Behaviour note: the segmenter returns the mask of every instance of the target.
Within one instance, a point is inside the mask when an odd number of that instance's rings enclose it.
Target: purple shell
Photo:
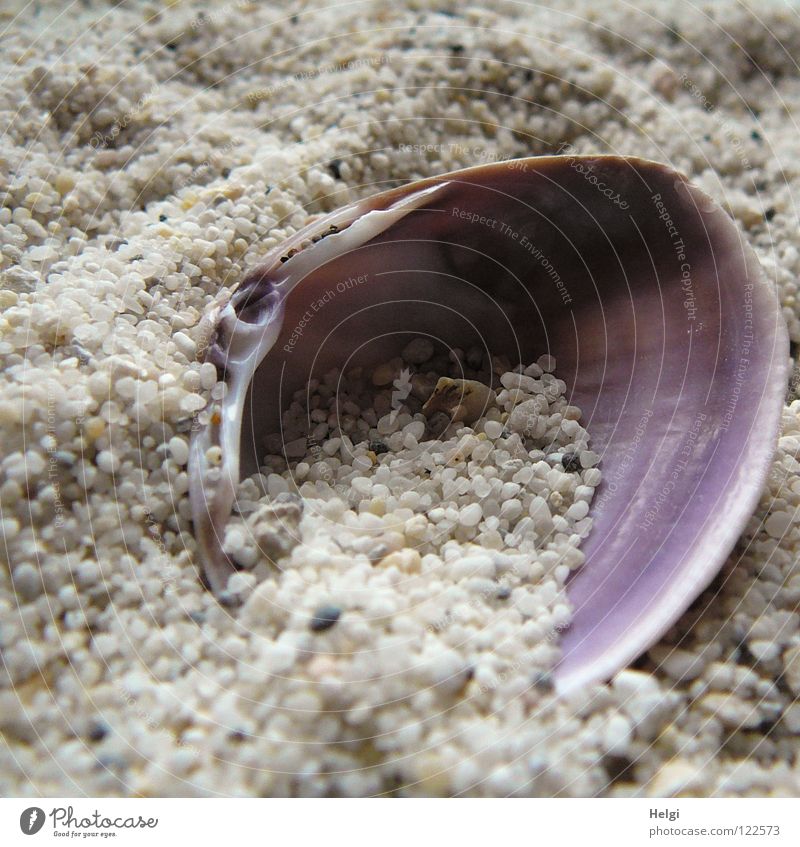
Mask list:
[[[210,423],[196,432],[192,443],[190,492],[199,553],[210,588],[220,594],[233,567],[220,549],[239,476],[239,454],[255,468],[259,434],[280,428],[280,414],[294,391],[334,364],[344,368],[394,355],[411,335],[426,335],[461,348],[476,343],[521,362],[551,353],[600,455],[603,480],[592,504],[593,530],[583,546],[587,561],[567,587],[575,610],[573,623],[562,635],[563,658],[555,673],[559,691],[608,678],[660,639],[719,571],[756,505],[772,456],[788,374],[788,337],[775,292],[735,224],[711,199],[669,167],[636,158],[559,156],[524,159],[467,169],[384,192],[321,218],[272,251],[225,305],[216,306],[206,318],[211,340],[207,354],[229,386],[225,401],[212,406]],[[216,444],[222,448],[221,465],[210,467],[206,452]]]

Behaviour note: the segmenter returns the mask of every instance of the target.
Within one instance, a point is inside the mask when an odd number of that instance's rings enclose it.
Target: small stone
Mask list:
[[[660,689],[657,679],[651,675],[642,671],[624,670],[614,678],[612,685],[620,701],[622,710],[631,720],[636,729],[638,735],[648,736],[659,724],[661,713],[670,708],[669,700]]]
[[[512,523],[518,518],[520,517],[524,509],[522,503],[518,500],[509,499],[504,501],[501,505],[500,512],[500,517],[507,520]]]
[[[612,683],[614,688],[623,700],[640,695],[653,696],[659,694],[659,688],[657,680],[649,674],[641,671],[631,670],[627,669],[622,671],[617,674]]]
[[[754,704],[749,703],[734,694],[713,692],[704,696],[699,702],[700,707],[718,718],[725,727],[734,729],[744,727],[756,727],[760,722],[760,717]]]
[[[269,673],[280,675],[284,674],[290,670],[294,664],[297,658],[297,650],[293,645],[279,641],[274,643],[267,643],[262,654],[265,670]],[[256,590],[250,596],[251,601],[259,601],[258,590]]]
[[[484,351],[479,347],[470,347],[465,354],[465,361],[468,367],[475,371],[480,370],[483,364]]]
[[[380,418],[377,427],[378,433],[385,436],[390,435],[397,431],[398,426],[397,421],[398,415],[391,413]]]
[[[496,569],[491,557],[487,554],[476,554],[461,558],[454,563],[451,568],[451,572],[453,579],[457,581],[477,577],[491,579],[495,576]]]
[[[580,433],[581,428],[579,423],[575,420],[563,418],[561,424],[561,429],[568,438],[573,439]]]
[[[787,730],[794,735],[800,734],[800,701],[795,701],[788,706],[783,712],[782,721]]]
[[[507,426],[510,431],[517,433],[526,437],[533,437],[537,430],[537,427],[542,416],[543,404],[539,399],[523,401],[517,405],[510,414],[507,422]]]
[[[602,477],[600,470],[596,468],[588,468],[583,473],[584,483],[588,486],[596,487],[599,484]]]
[[[589,506],[587,502],[583,501],[574,502],[567,510],[566,517],[571,520],[576,521],[583,519],[589,513]]]
[[[238,571],[230,576],[227,586],[227,590],[230,594],[235,595],[240,599],[244,599],[252,591],[255,586],[256,578],[254,574],[244,571]]]
[[[180,404],[181,411],[185,413],[194,413],[204,408],[206,404],[206,398],[198,394],[192,393],[186,395],[181,399]]]
[[[39,453],[33,450],[29,450],[24,453],[25,470],[28,478],[33,479],[41,475],[44,471],[47,465],[45,458]]]
[[[119,469],[120,463],[118,459],[111,450],[104,450],[97,454],[96,461],[97,467],[103,472],[109,474],[114,474]]]
[[[406,573],[418,573],[421,567],[421,556],[417,550],[410,548],[403,548],[403,549],[392,552],[376,560],[382,568],[387,568],[395,567],[399,570]]]
[[[662,766],[655,776],[647,786],[647,795],[654,797],[676,797],[685,792],[689,792],[689,796],[693,796],[696,790],[701,783],[702,775],[702,768],[683,760],[673,760]]]
[[[300,458],[306,455],[307,447],[307,438],[298,438],[285,444],[284,451],[287,458]]]
[[[437,381],[436,378],[427,374],[414,374],[411,378],[411,396],[423,402],[427,401],[435,389]]]
[[[748,648],[755,659],[759,662],[770,662],[779,657],[781,646],[777,641],[760,639],[755,639],[748,642]]]
[[[502,375],[500,379],[501,385],[508,390],[513,391],[517,390],[532,394],[536,392],[541,386],[536,380],[523,374],[509,372]]]
[[[333,627],[340,618],[342,611],[339,607],[329,605],[318,608],[315,612],[309,624],[310,630],[314,632],[323,632]]]
[[[215,365],[210,362],[204,362],[199,368],[201,387],[205,390],[211,390],[217,382],[217,370]]]
[[[479,503],[473,503],[466,506],[460,511],[459,522],[462,526],[471,527],[477,526],[480,522],[483,516],[482,509]]]
[[[424,436],[426,425],[424,421],[412,421],[403,428],[403,433],[411,436],[418,441]]]
[[[428,424],[426,432],[426,437],[431,440],[435,440],[443,438],[445,433],[450,425],[451,421],[450,416],[443,412],[436,412],[428,416]]]
[[[701,655],[696,655],[686,650],[657,646],[649,652],[655,664],[676,681],[687,681],[697,678],[702,672],[707,662]]]
[[[461,421],[469,425],[477,421],[493,402],[497,399],[494,391],[485,384],[472,380],[451,379],[443,376],[438,381],[434,392],[423,407],[423,413],[430,419],[434,413],[443,412],[453,421]]]
[[[249,220],[242,217],[234,218],[234,226],[237,232],[243,236],[248,237],[254,232],[254,224]]]
[[[182,353],[191,361],[195,358],[197,350],[196,343],[186,334],[182,332],[178,332],[173,335],[173,340],[178,350]]]
[[[403,350],[401,354],[404,361],[410,364],[419,365],[425,363],[433,356],[434,350],[433,342],[429,339],[425,338],[416,338],[409,343]]]
[[[503,430],[503,424],[497,421],[487,421],[484,425],[484,431],[489,439],[494,440],[501,437]]]
[[[62,170],[57,174],[54,185],[59,194],[65,195],[75,187],[75,179],[71,173]]]
[[[582,469],[583,466],[579,457],[573,453],[564,453],[561,458],[562,465],[566,471],[571,473],[578,472]]]
[[[624,756],[628,751],[629,746],[631,742],[632,732],[630,722],[621,714],[617,713],[610,716],[603,729],[602,735],[603,741],[603,746],[609,755]]]
[[[108,735],[109,729],[107,725],[101,720],[95,720],[91,722],[87,735],[87,738],[91,741],[96,743],[101,741]]]
[[[794,519],[794,515],[785,511],[778,511],[770,514],[765,521],[765,528],[767,532],[772,538],[779,539],[791,528]]]
[[[535,525],[539,526],[548,524],[552,517],[548,503],[542,496],[535,496],[531,501],[529,508],[529,515],[534,521]]]
[[[13,585],[14,589],[21,598],[26,601],[32,601],[41,594],[43,590],[42,580],[39,572],[31,563],[23,563],[13,568]]]
[[[341,443],[341,438],[332,438],[323,444],[322,450],[326,456],[331,457],[340,451]]]
[[[784,680],[796,697],[800,697],[800,646],[792,646],[784,651],[782,658],[784,667]]]
[[[249,534],[256,546],[258,551],[272,563],[289,554],[300,541],[299,524],[304,510],[303,502],[297,495],[284,492],[278,494],[271,503],[262,504],[248,517],[247,524]]]
[[[399,359],[395,359],[387,363],[381,365],[374,370],[371,379],[373,385],[378,386],[385,386],[389,385],[399,376],[403,361]]]
[[[289,491],[289,486],[286,480],[281,475],[273,473],[268,475],[267,480],[267,493],[270,498],[275,499]],[[292,502],[290,499],[288,502]]]
[[[177,464],[183,466],[187,464],[189,456],[189,446],[186,440],[178,436],[174,436],[169,442],[168,446],[173,459]]]

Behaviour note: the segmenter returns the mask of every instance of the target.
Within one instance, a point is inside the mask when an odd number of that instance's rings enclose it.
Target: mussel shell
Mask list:
[[[788,375],[788,336],[773,287],[735,224],[710,198],[669,167],[637,158],[553,156],[502,162],[452,173],[386,191],[316,221],[275,250],[245,279],[228,304],[211,311],[209,357],[229,384],[228,398],[220,408],[221,425],[203,427],[193,439],[191,493],[195,527],[209,583],[220,592],[232,567],[221,552],[220,539],[239,475],[239,452],[252,468],[263,431],[279,431],[281,413],[294,390],[333,365],[346,367],[394,354],[409,337],[422,334],[462,348],[474,343],[523,363],[550,352],[600,456],[603,479],[592,506],[593,530],[583,546],[587,561],[567,586],[575,610],[573,624],[560,635],[564,654],[555,676],[560,691],[609,677],[657,641],[717,574],[756,505],[772,457]],[[206,450],[217,442],[223,447],[222,469],[209,481]]]

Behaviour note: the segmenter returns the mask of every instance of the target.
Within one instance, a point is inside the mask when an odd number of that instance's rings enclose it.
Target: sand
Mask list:
[[[737,221],[778,289],[792,339],[800,343],[795,192],[800,178],[795,117],[800,107],[800,17],[785,3],[560,3],[551,8],[504,2],[467,7],[444,0],[433,12],[427,3],[274,6],[243,2],[87,4],[4,8],[0,219],[1,507],[0,628],[0,791],[5,795],[405,795],[670,796],[789,795],[800,793],[800,640],[797,508],[800,504],[800,405],[790,384],[776,459],[759,506],[723,572],[661,643],[609,683],[558,701],[542,677],[531,678],[525,645],[509,640],[504,615],[485,604],[456,603],[460,638],[476,639],[496,661],[472,674],[437,633],[373,626],[414,600],[390,571],[351,570],[352,589],[370,597],[363,613],[307,620],[292,607],[297,596],[322,601],[329,567],[345,572],[350,559],[314,560],[261,581],[240,579],[241,606],[221,606],[201,587],[194,561],[184,450],[194,414],[205,405],[215,376],[197,360],[200,318],[210,302],[311,215],[401,182],[472,164],[563,150],[633,154],[668,162],[710,192]],[[427,583],[433,623],[447,605],[443,586]]]

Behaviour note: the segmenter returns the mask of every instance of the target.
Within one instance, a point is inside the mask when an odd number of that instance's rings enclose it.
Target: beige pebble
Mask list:
[[[787,648],[783,654],[784,674],[784,678],[794,695],[800,697],[800,645]]]
[[[462,421],[468,425],[475,422],[495,400],[496,394],[489,386],[474,380],[451,379],[447,377],[443,377],[438,380],[435,390],[423,407],[423,412],[429,417],[438,412],[443,412],[456,421]]]

